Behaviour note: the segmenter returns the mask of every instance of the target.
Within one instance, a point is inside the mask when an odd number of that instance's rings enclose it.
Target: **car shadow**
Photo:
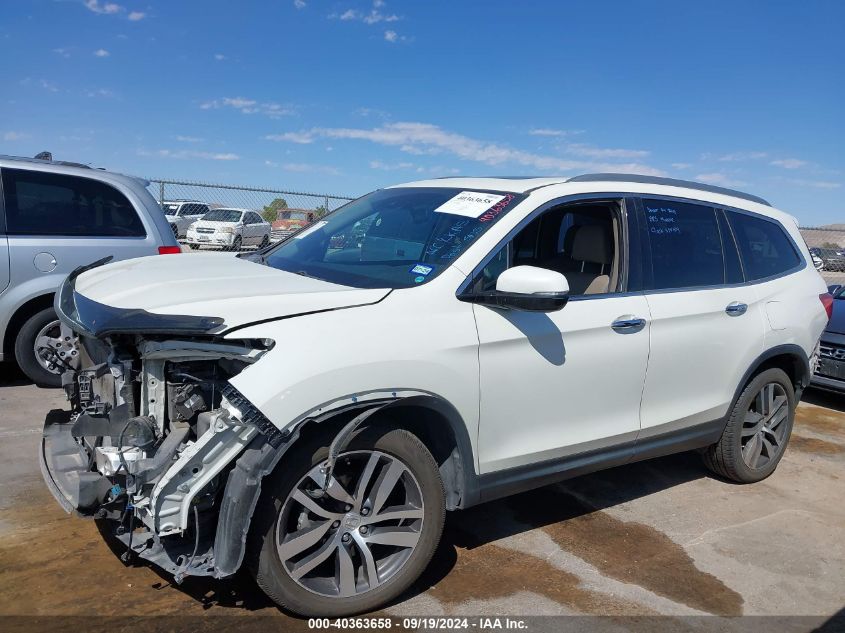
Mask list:
[[[504,538],[562,523],[671,488],[684,483],[710,476],[697,453],[689,452],[622,466],[575,478],[502,499],[448,514],[443,536],[431,563],[416,583],[393,603],[399,603],[434,588],[452,571],[460,555]]]
[[[27,377],[23,373],[18,367],[16,363],[10,362],[0,362],[0,387],[10,387],[31,385],[32,381]]]
[[[841,412],[845,412],[845,393],[841,394],[824,390],[817,389],[810,387],[802,393],[801,401],[810,404],[834,410]]]

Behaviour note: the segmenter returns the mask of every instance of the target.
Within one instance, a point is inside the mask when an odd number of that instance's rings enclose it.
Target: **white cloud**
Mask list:
[[[45,79],[41,79],[36,81],[31,78],[27,77],[19,82],[22,86],[28,87],[36,84],[43,89],[50,92],[59,92],[59,88],[52,82]]]
[[[341,172],[335,167],[331,166],[306,163],[296,163],[290,162],[279,165],[270,161],[265,161],[265,163],[271,166],[277,166],[286,171],[301,173],[321,173],[329,175],[340,175]]]
[[[296,114],[293,107],[280,104],[273,102],[260,102],[256,100],[240,97],[228,98],[217,99],[205,102],[200,104],[200,108],[205,110],[212,109],[232,108],[237,110],[244,114],[260,114],[272,118],[279,118],[283,116]]]
[[[296,9],[300,10],[306,7],[307,3],[303,0],[294,0],[293,4]]]
[[[84,5],[91,11],[98,14],[109,14],[111,15],[119,13],[125,9],[122,6],[115,3],[106,2],[102,4],[97,0],[85,0]]]
[[[730,187],[738,187],[745,186],[747,183],[733,179],[725,174],[717,172],[712,173],[704,173],[695,176],[695,180],[719,186]]]
[[[378,160],[373,160],[369,162],[370,169],[375,169],[389,171],[398,170],[413,169],[417,166],[411,162],[388,163]]]
[[[115,97],[114,92],[108,89],[102,88],[94,90],[89,90],[85,93],[89,98],[98,97],[107,98],[111,98]]]
[[[71,48],[54,48],[53,52],[63,57],[68,58],[71,56]]]
[[[783,159],[773,160],[770,164],[774,166],[778,166],[787,169],[796,169],[807,165],[807,162],[799,159],[792,158]]]
[[[583,130],[568,130],[545,128],[534,128],[529,131],[529,135],[537,136],[560,137],[581,134],[585,131]]]
[[[566,152],[573,155],[599,159],[616,158],[624,159],[629,158],[643,158],[649,155],[650,151],[642,150],[599,148],[583,144],[570,144],[564,147]]]
[[[238,155],[233,153],[218,153],[201,151],[185,150],[181,150],[159,149],[154,151],[142,150],[137,151],[138,155],[143,156],[147,156],[178,159],[197,159],[223,161],[232,161],[241,159]]]
[[[767,152],[753,151],[748,151],[746,152],[739,152],[731,153],[718,157],[716,160],[723,162],[739,162],[744,161],[759,160],[767,158],[768,156]],[[709,155],[706,155],[709,159]]]
[[[693,166],[689,163],[678,162],[676,163],[672,163],[671,165],[674,169],[683,170],[691,168]]]
[[[835,189],[842,187],[841,183],[829,181],[819,181],[799,179],[792,179],[788,181],[792,184],[803,187],[807,187],[825,189]]]
[[[145,12],[136,11],[132,11],[127,16],[130,21],[139,21],[145,18],[146,16]]]
[[[192,143],[198,143],[204,141],[204,139],[200,137],[194,137],[188,136],[178,135],[174,138],[179,142]]]
[[[402,18],[398,15],[391,13],[383,13],[379,10],[385,6],[385,2],[381,0],[373,1],[372,9],[368,12],[363,12],[357,9],[350,8],[340,13],[333,13],[328,16],[331,19],[337,19],[343,21],[360,21],[368,25],[372,25],[380,23],[390,23],[398,21]]]
[[[391,30],[384,31],[384,39],[389,42],[394,43],[398,41],[399,37],[395,31]]]
[[[366,140],[377,144],[397,147],[404,153],[430,155],[446,153],[464,160],[492,165],[512,164],[530,168],[542,173],[554,173],[577,171],[631,172],[649,175],[665,175],[663,171],[644,164],[633,162],[617,163],[613,162],[576,160],[538,154],[468,137],[460,134],[447,131],[435,125],[416,122],[396,122],[369,129],[353,128],[314,128],[296,133],[298,140],[294,140],[288,135],[277,135],[269,140],[289,141],[307,143],[319,138],[355,140]]]
[[[110,52],[106,50],[101,48],[101,49],[96,50],[93,54],[97,57],[103,58],[106,57],[110,56]]]
[[[214,59],[218,61],[222,61],[227,59],[227,57],[223,54],[219,53],[215,53],[217,54],[214,54]]]
[[[17,141],[25,139],[29,137],[29,135],[25,133],[14,131],[8,131],[3,134],[3,141]]]
[[[313,135],[307,132],[285,132],[287,133],[269,135],[265,136],[265,140],[278,141],[285,141],[300,144],[310,144],[314,140]]]

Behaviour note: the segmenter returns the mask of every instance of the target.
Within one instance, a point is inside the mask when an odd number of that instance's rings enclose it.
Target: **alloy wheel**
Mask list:
[[[764,467],[777,457],[782,451],[787,438],[788,424],[784,424],[790,413],[788,396],[782,385],[773,382],[765,384],[753,399],[744,419],[741,434],[741,446],[743,462],[751,469],[759,469]]]
[[[341,454],[327,484],[325,470],[322,464],[313,467],[293,488],[284,502],[278,517],[275,532],[276,551],[284,569],[293,580],[309,591],[324,596],[343,598],[355,596],[379,587],[394,577],[410,558],[420,538],[423,523],[424,507],[420,486],[408,467],[396,457],[380,451],[362,450]]]
[[[62,338],[60,321],[56,320],[48,323],[40,329],[35,338],[33,346],[34,355],[37,361],[44,369],[53,374],[61,374],[69,363],[74,360],[78,353],[78,337],[74,336]]]

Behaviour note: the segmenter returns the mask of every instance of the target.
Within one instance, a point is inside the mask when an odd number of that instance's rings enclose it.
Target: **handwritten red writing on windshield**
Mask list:
[[[514,198],[513,194],[507,194],[503,199],[498,202],[480,216],[477,218],[481,222],[488,222],[494,219],[505,210],[505,209]]]

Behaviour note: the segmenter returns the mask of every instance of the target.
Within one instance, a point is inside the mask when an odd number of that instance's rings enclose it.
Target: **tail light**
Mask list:
[[[819,298],[827,314],[828,320],[832,317],[833,309],[833,304],[834,300],[832,295],[829,293],[824,293],[819,295]]]
[[[180,246],[158,246],[158,252],[160,255],[169,254],[180,254],[182,251]]]

